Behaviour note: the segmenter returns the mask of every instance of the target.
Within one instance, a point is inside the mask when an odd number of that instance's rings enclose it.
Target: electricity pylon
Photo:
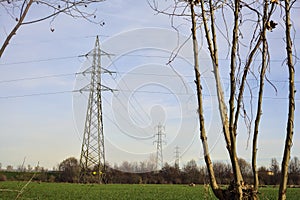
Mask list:
[[[164,142],[165,144],[165,142],[162,138],[162,136],[166,136],[165,132],[164,134],[165,129],[166,128],[159,123],[157,126],[157,133],[155,135],[157,136],[157,140],[154,141],[154,143],[157,143],[156,161],[156,170],[162,169],[163,165],[163,154],[162,150],[163,148],[162,146]]]
[[[179,168],[180,153],[179,149],[180,149],[177,145],[175,148],[175,168]]]
[[[103,129],[102,110],[101,91],[106,90],[112,90],[101,83],[101,73],[112,73],[107,70],[101,67],[101,56],[104,52],[100,50],[100,45],[99,40],[97,35],[94,49],[88,54],[86,56],[92,56],[92,66],[87,69],[84,73],[91,73],[90,82],[91,83],[79,91],[88,91],[89,95],[86,115],[83,138],[80,160],[80,176],[79,181],[82,183],[95,182],[99,183],[103,183],[106,169],[105,168],[105,153],[104,136]]]

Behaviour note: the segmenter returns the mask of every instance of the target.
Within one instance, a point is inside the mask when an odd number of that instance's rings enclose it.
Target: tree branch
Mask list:
[[[14,35],[15,35],[17,31],[20,27],[22,24],[22,23],[26,16],[33,2],[33,0],[29,0],[29,2],[27,4],[23,13],[18,21],[17,25],[15,26],[7,37],[2,46],[0,50],[0,58],[1,58],[4,51],[7,46],[8,46],[9,42]],[[25,3],[26,0],[24,0]]]

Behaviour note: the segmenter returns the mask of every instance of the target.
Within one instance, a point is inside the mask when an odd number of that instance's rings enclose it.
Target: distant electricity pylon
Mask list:
[[[101,67],[101,55],[105,54],[100,48],[99,40],[97,35],[94,49],[89,53],[85,56],[92,56],[92,64],[83,74],[87,73],[91,74],[90,79],[90,83],[79,91],[88,91],[89,95],[84,129],[83,139],[81,151],[80,162],[80,176],[79,181],[82,183],[94,182],[103,183],[106,169],[105,168],[105,153],[104,136],[103,129],[102,110],[101,91],[108,90],[112,91],[113,90],[101,84],[101,74],[104,73],[111,73],[111,72]]]
[[[175,148],[175,167],[179,168],[180,153],[179,149],[180,149],[177,145]]]
[[[156,161],[156,170],[162,169],[163,165],[163,155],[162,148],[163,150],[162,146],[164,142],[165,144],[165,142],[162,138],[162,136],[166,136],[165,132],[164,134],[165,129],[166,128],[159,123],[157,126],[157,133],[155,135],[157,136],[157,140],[156,140],[153,142],[157,144]]]

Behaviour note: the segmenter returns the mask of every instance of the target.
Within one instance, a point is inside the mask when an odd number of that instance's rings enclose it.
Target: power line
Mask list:
[[[83,74],[83,72],[79,72],[77,73],[56,74],[52,75],[36,76],[24,78],[14,79],[4,80],[0,81],[0,85],[2,83],[16,82],[21,81],[25,81],[39,79],[44,79],[60,77],[72,76],[74,75]],[[174,75],[168,74],[149,73],[127,72],[124,72],[120,71],[122,72],[115,72],[118,74],[124,74],[142,76],[148,76],[167,77],[178,77],[178,75],[172,74]],[[286,80],[277,80],[271,79],[270,82],[283,83],[287,83],[290,81]],[[194,78],[194,75],[180,75],[183,77],[190,78]],[[214,77],[210,76],[202,76],[202,78],[207,79],[214,79]],[[223,77],[220,79],[225,80],[229,80],[229,78],[225,78]],[[247,79],[251,81],[256,81],[256,79]],[[295,81],[296,85],[300,83],[300,81]]]
[[[96,35],[98,36],[94,35],[80,36],[69,36],[66,38],[61,38],[45,40],[39,40],[41,41],[34,40],[33,42],[27,41],[23,41],[20,43],[10,43],[10,45],[15,45],[19,46],[24,44],[28,45],[26,44],[35,43],[33,44],[42,43],[53,43],[54,41],[58,42],[56,41],[65,41],[72,40],[83,39],[96,38],[97,36],[106,38],[111,37],[110,35],[100,34]]]
[[[145,121],[144,116],[148,116],[148,113],[144,110],[143,105],[142,107],[139,101],[138,102],[134,95],[132,95],[132,99],[135,100],[135,106],[130,100],[129,103],[134,110],[135,110],[138,115],[140,115],[140,118],[138,119],[142,119],[142,121],[146,124],[147,124],[147,119],[149,122],[149,119],[150,121],[149,116]],[[115,68],[115,69],[119,71],[118,68],[113,61],[110,56],[108,56],[110,60],[112,63],[112,64]],[[136,105],[143,111],[144,115],[141,115],[137,110]],[[124,81],[123,82],[124,84],[127,89],[129,90],[129,88],[128,84]],[[120,73],[117,73],[117,74],[121,79]],[[114,78],[115,83],[118,85],[118,84]]]
[[[104,113],[102,114],[117,128],[123,133],[127,136],[134,139],[139,140],[147,140],[151,139],[155,137],[155,135],[151,135],[146,137],[140,137],[134,136],[126,131],[125,132],[124,128],[120,127],[121,126],[117,123],[107,115]],[[140,132],[142,130],[143,130],[143,131],[145,135],[149,135],[144,129],[137,129],[137,127],[135,126],[130,127],[133,128]],[[124,119],[123,120],[127,121],[129,119],[125,117],[120,113],[124,113],[120,111],[119,116]],[[108,100],[103,96],[103,98],[106,103],[110,104]]]
[[[80,56],[71,56],[57,57],[42,59],[31,60],[23,61],[16,62],[6,63],[0,63],[0,66],[13,65],[25,64],[32,63],[47,62],[49,61],[62,60],[77,58],[82,57],[82,55]]]
[[[71,90],[71,91],[69,90],[67,91],[62,91],[54,92],[38,93],[28,94],[20,95],[4,96],[0,96],[0,99],[10,99],[21,98],[28,97],[41,96],[54,95],[59,94],[72,93],[76,91]]]
[[[35,43],[33,44],[46,43],[53,43],[55,41],[66,41],[70,40],[83,39],[96,38],[96,35],[85,35],[87,36],[69,36],[66,38],[60,38],[45,40],[41,40],[39,41],[35,40],[31,42],[32,41],[27,41],[20,43],[9,43],[12,45],[18,45],[18,46],[26,44]],[[112,35],[102,34],[98,34],[97,36],[101,37],[106,38],[112,37]],[[268,37],[268,40],[273,40],[284,39],[284,37]],[[300,37],[295,37],[292,39],[299,40],[300,38]],[[293,7],[296,8],[300,8],[298,7]]]
[[[69,73],[67,74],[59,74],[49,75],[41,76],[29,77],[25,78],[13,79],[0,81],[0,84],[3,83],[15,82],[24,81],[34,80],[43,79],[53,78],[62,77],[71,76],[80,74],[82,73]]]
[[[129,102],[128,100],[129,106],[130,104],[133,109],[140,117],[136,119],[142,120],[144,124],[145,124],[149,123],[144,119],[144,117],[149,115],[147,113],[144,109],[136,99],[134,96],[131,97],[135,100],[136,100],[136,102],[133,106],[133,104],[130,100]],[[125,106],[122,100],[118,97],[120,95],[114,95],[115,98],[119,101],[123,108],[127,109],[127,106]],[[141,113],[137,111],[136,105],[138,105],[140,108],[146,115],[142,115]],[[129,91],[129,88],[126,82],[124,82],[124,84],[127,88]],[[118,82],[113,78],[112,80],[114,81],[117,86],[118,84]],[[132,113],[130,109],[128,109],[128,112],[129,114]],[[118,69],[114,64],[114,62],[112,62],[115,68]],[[102,81],[105,82],[104,78]],[[116,73],[119,77],[120,75]],[[117,91],[121,91],[123,90],[119,90]],[[125,93],[124,96],[126,96]],[[110,58],[109,55],[108,57]],[[149,118],[148,120],[150,120]]]
[[[189,93],[173,92],[167,92],[159,91],[143,90],[118,90],[124,92],[128,92],[132,93],[130,92],[141,93],[156,94],[171,94],[175,95],[173,94],[180,95],[186,95],[190,96],[191,95],[195,95],[195,93]]]
[[[120,74],[125,74],[142,75],[156,76],[167,77],[177,77],[179,76],[175,74],[171,75],[164,74],[152,73],[145,73],[129,72],[124,72],[120,71],[122,72],[116,72]],[[290,82],[287,80],[276,80],[271,79],[271,80],[268,81],[272,82]],[[216,79],[212,76],[201,76],[201,78],[210,79]],[[192,75],[180,75],[180,76],[190,78],[188,77],[193,78],[196,76]],[[230,80],[230,78],[227,78],[221,77],[222,80]],[[256,79],[248,79],[246,80],[259,81]],[[296,83],[300,83],[300,81],[293,81]]]
[[[80,90],[69,90],[65,91],[51,92],[40,93],[36,93],[20,95],[2,96],[0,96],[0,99],[7,99],[20,98],[27,97],[42,96],[59,94],[68,93],[80,92]],[[119,90],[117,91],[128,92],[144,93],[153,94],[157,94],[176,95],[190,95],[188,96],[196,95],[196,93],[184,93],[166,92],[159,91],[141,90],[136,91],[134,90]],[[264,99],[273,100],[286,100],[289,98],[287,97],[274,97],[266,96],[262,98]],[[216,97],[216,95],[207,94],[203,94],[204,97]],[[251,98],[256,99],[259,97],[253,96],[245,96],[242,98]],[[300,101],[300,99],[296,97],[295,101]],[[227,95],[226,97],[228,97]]]
[[[0,66],[13,65],[23,64],[34,63],[44,62],[57,60],[61,60],[77,58],[83,57],[87,56],[82,54],[83,55],[71,56],[56,57],[41,59],[31,60],[15,62],[7,63],[0,63]],[[127,57],[135,57],[154,58],[165,58],[169,59],[170,57],[171,56],[154,55],[136,54],[125,54],[127,55],[119,54],[111,54],[112,56]],[[275,59],[270,59],[270,62],[282,62],[285,60]],[[219,58],[219,60],[224,61],[228,61],[231,59],[229,58]],[[210,60],[209,58],[208,58],[203,58],[201,59]],[[261,61],[260,59],[253,61]],[[188,58],[194,58],[192,57],[185,57]]]

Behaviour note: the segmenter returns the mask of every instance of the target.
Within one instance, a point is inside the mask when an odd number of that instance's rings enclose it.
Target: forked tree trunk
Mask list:
[[[291,26],[292,26],[290,18],[290,13],[291,5],[290,0],[285,0],[285,17],[286,39],[286,44],[287,60],[287,64],[289,72],[289,108],[287,126],[286,138],[284,152],[281,169],[281,179],[278,199],[280,200],[284,200],[286,199],[286,195],[288,176],[288,168],[290,157],[290,151],[292,144],[293,133],[294,127],[294,121],[295,99],[295,87],[294,82],[295,70],[293,62],[292,40],[291,39]]]
[[[218,50],[216,38],[215,24],[213,3],[212,0],[208,0],[210,10],[209,11],[210,20],[211,26],[211,32],[212,36],[210,36],[210,31],[208,25],[208,21],[206,17],[206,12],[204,8],[204,4],[205,4],[204,0],[201,0],[200,3],[201,8],[201,12],[205,34],[207,41],[213,66],[213,73],[215,77],[217,94],[219,106],[219,111],[222,123],[225,139],[233,170],[234,178],[234,182],[228,190],[227,192],[223,192],[227,199],[243,199],[243,189],[242,191],[243,183],[243,179],[238,162],[238,159],[236,151],[236,137],[235,133],[230,125],[231,124],[228,119],[228,114],[227,107],[225,103],[224,92],[221,83],[218,60]],[[234,95],[230,104],[232,109],[234,106]],[[238,25],[237,24],[232,32],[237,33]],[[234,33],[234,40],[236,44],[235,40],[238,36]],[[233,50],[236,51],[236,47],[233,47]],[[238,4],[235,6],[237,7],[240,5]],[[236,21],[239,20],[237,16]],[[234,51],[233,54],[237,54]],[[235,58],[235,55],[232,56]],[[231,91],[234,93],[234,90]]]

